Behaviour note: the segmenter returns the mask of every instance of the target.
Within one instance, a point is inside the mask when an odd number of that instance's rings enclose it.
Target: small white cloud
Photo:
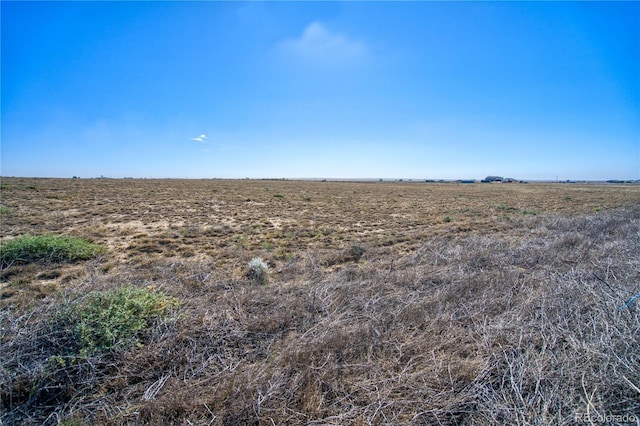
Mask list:
[[[367,52],[366,46],[357,40],[353,40],[341,34],[329,30],[319,22],[312,22],[305,29],[300,37],[283,41],[278,47],[280,51],[289,56],[315,64],[332,65],[357,62],[363,58]]]
[[[198,141],[197,142],[203,143],[208,139],[206,135],[204,134],[202,134],[200,135],[191,139],[194,141]]]

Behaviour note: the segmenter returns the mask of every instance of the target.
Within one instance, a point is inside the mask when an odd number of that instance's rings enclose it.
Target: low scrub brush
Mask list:
[[[136,335],[149,327],[151,323],[164,315],[168,308],[177,305],[177,300],[167,297],[163,293],[143,288],[127,286],[119,289],[99,292],[89,295],[85,301],[74,308],[72,320],[76,325],[75,329],[81,355],[85,356],[119,347],[132,340],[136,342]]]
[[[0,246],[0,266],[4,268],[16,264],[21,264],[35,262],[66,262],[90,259],[105,251],[105,247],[90,242],[81,238],[64,236],[48,235],[41,235],[33,236],[25,235],[2,243]]]

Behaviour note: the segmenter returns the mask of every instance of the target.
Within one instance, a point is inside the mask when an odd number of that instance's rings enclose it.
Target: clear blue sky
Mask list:
[[[1,175],[8,176],[95,177],[177,177],[482,178],[489,174],[531,179],[640,179],[640,2],[490,2],[344,2],[1,2]]]

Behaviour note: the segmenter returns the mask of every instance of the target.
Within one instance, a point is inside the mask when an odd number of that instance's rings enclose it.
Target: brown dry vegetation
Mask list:
[[[2,179],[1,239],[27,234],[58,234],[79,236],[107,246],[108,252],[93,260],[73,263],[13,265],[1,271],[0,328],[0,423],[16,424],[575,424],[575,415],[640,414],[640,308],[629,299],[640,292],[640,186],[627,185],[358,183],[276,181]],[[140,343],[89,356],[69,356],[73,336],[60,315],[90,292],[129,285],[158,289],[180,301],[180,306],[140,335]],[[258,255],[270,263],[270,285],[253,286],[245,276],[247,262]]]

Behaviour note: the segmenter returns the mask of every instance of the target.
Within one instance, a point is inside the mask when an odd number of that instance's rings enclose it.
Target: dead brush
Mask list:
[[[2,421],[6,424],[55,424],[60,421],[96,424],[313,424],[572,425],[584,413],[640,416],[640,340],[640,309],[628,300],[640,291],[640,207],[580,216],[524,216],[510,223],[511,231],[500,236],[435,237],[421,242],[411,254],[390,259],[386,248],[367,250],[367,262],[351,265],[358,273],[327,272],[314,251],[303,255],[287,268],[291,279],[266,286],[249,286],[218,274],[208,278],[204,265],[157,263],[158,273],[144,277],[184,303],[176,323],[152,325],[144,346],[87,358],[59,400],[30,399],[29,395],[42,395],[56,383],[35,381],[48,366],[47,348],[58,327],[47,322],[46,309],[55,310],[58,302],[49,297],[47,308],[19,316],[8,310],[0,314],[1,338]],[[96,275],[92,285],[105,286],[115,278]]]

